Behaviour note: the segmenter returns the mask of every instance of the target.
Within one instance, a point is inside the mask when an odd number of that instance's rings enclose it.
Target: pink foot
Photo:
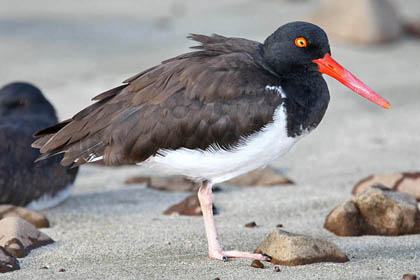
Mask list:
[[[269,256],[265,254],[261,254],[246,252],[238,251],[235,250],[231,251],[224,251],[223,253],[229,258],[243,258],[256,260],[265,261],[271,261],[272,258]]]
[[[212,258],[220,260],[227,261],[228,258],[240,258],[257,260],[262,261],[271,261],[271,257],[265,254],[260,254],[247,252],[237,251],[236,250],[232,251],[224,251],[214,250],[210,251],[209,249],[209,257]]]

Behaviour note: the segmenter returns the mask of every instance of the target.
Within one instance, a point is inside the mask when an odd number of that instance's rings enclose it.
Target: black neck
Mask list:
[[[287,112],[287,132],[289,137],[295,137],[301,135],[306,130],[311,130],[319,124],[326,111],[329,101],[329,93],[327,85],[321,74],[317,72],[305,72],[292,76],[282,78],[281,86],[287,97],[285,101],[285,105]]]

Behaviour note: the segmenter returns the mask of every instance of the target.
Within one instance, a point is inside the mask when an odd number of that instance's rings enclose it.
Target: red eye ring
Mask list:
[[[295,45],[300,48],[308,47],[307,46],[307,42],[305,38],[303,37],[299,37],[295,39]]]

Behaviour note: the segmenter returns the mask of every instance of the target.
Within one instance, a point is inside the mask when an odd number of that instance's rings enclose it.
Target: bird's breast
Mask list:
[[[294,144],[306,134],[304,133],[296,137],[289,137],[287,131],[287,111],[283,103],[275,111],[273,117],[273,121],[264,126],[262,129],[246,137],[242,138],[236,146],[228,149],[222,149],[216,146],[212,146],[205,150],[199,150],[182,148],[175,150],[161,150],[158,155],[146,161],[144,165],[153,167],[166,175],[184,175],[197,180],[208,180],[214,183],[219,183],[230,179],[266,165],[285,154]]]

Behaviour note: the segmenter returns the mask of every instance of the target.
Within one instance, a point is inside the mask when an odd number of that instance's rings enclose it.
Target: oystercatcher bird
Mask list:
[[[323,117],[329,102],[329,91],[321,73],[330,75],[357,93],[385,108],[391,105],[331,58],[329,44],[326,33],[318,26],[304,22],[293,22],[282,26],[267,38],[263,44],[242,38],[230,38],[218,35],[208,36],[193,34],[188,37],[201,43],[194,51],[169,59],[126,80],[123,85],[105,92],[93,98],[96,102],[66,121],[40,131],[34,135],[39,138],[32,146],[40,148],[42,159],[58,153],[64,153],[62,165],[78,165],[100,159],[109,165],[142,164],[170,174],[180,174],[202,182],[198,194],[204,218],[210,257],[222,260],[235,257],[268,260],[269,256],[237,251],[223,251],[217,237],[212,211],[213,195],[211,186],[265,165],[283,155],[300,139],[316,127]]]
[[[12,204],[38,210],[54,206],[64,200],[69,195],[78,170],[60,166],[61,157],[55,157],[41,162],[33,163],[40,155],[39,151],[30,147],[33,140],[32,134],[42,128],[57,123],[57,118],[53,107],[37,87],[27,83],[18,82],[9,84],[0,89],[0,204]]]

